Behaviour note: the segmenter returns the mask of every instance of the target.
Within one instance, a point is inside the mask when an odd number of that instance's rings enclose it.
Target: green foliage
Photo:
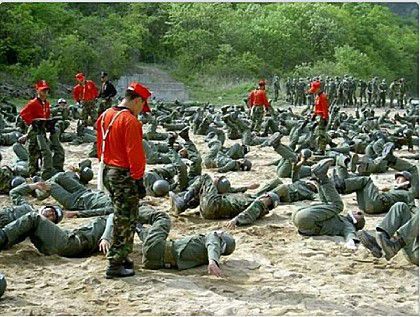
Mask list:
[[[107,70],[113,78],[130,71],[136,63],[160,63],[175,66],[175,75],[186,81],[211,76],[216,79],[254,81],[261,77],[270,78],[275,73],[282,77],[289,75],[304,76],[349,74],[366,79],[375,75],[391,80],[398,77],[407,77],[413,91],[418,85],[418,29],[416,24],[394,15],[387,6],[369,3],[90,3],[9,3],[0,5],[0,69],[9,73],[20,74],[29,82],[44,74],[54,81],[74,82],[74,74],[81,70],[94,80],[101,70]]]

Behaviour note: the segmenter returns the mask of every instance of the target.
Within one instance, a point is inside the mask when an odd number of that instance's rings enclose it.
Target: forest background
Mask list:
[[[82,71],[96,81],[101,70],[107,70],[113,79],[135,71],[135,65],[152,63],[169,72],[178,80],[186,84],[196,98],[208,96],[199,92],[210,91],[216,95],[221,91],[233,93],[245,92],[260,78],[270,79],[276,74],[284,81],[286,77],[331,76],[342,76],[346,74],[366,80],[375,75],[389,83],[394,79],[403,77],[407,80],[412,96],[417,96],[419,71],[418,58],[418,7],[415,3],[408,7],[401,4],[345,3],[180,3],[23,3],[19,4],[3,3],[0,7],[0,80],[31,85],[38,79],[46,79],[54,88],[60,83],[73,85],[75,72]]]

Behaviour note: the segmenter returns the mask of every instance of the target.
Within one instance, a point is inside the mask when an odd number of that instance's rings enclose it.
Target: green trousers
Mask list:
[[[51,255],[55,254],[67,257],[75,257],[87,255],[97,250],[99,241],[105,229],[106,221],[106,217],[100,217],[95,219],[91,224],[78,229],[71,230],[64,230],[46,218],[35,212],[30,212],[5,226],[3,229],[8,239],[8,247],[17,244],[29,237],[31,241],[40,252],[47,255]]]
[[[399,235],[404,241],[406,245],[403,250],[409,261],[418,266],[419,264],[419,208],[414,206],[411,209],[407,204],[400,202],[394,204],[386,215],[376,227],[379,228],[387,233],[391,237],[395,234]]]
[[[109,251],[107,255],[108,260],[113,263],[122,263],[128,256],[132,252],[133,246],[134,231],[138,215],[139,199],[139,193],[135,181],[131,178],[129,170],[106,167],[104,171],[104,184],[110,194],[114,210],[112,243]]]
[[[256,105],[252,107],[251,112],[251,119],[252,121],[251,130],[259,132],[261,128],[261,125],[263,120],[264,114],[264,110],[262,105]]]

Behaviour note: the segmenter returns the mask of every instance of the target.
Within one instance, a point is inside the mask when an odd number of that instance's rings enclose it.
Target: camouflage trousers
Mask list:
[[[252,107],[251,112],[251,119],[252,121],[251,130],[256,131],[258,132],[261,128],[262,123],[264,115],[264,110],[262,105],[260,106],[256,105]]]
[[[325,151],[327,144],[328,139],[327,134],[326,128],[329,121],[322,118],[319,118],[319,121],[314,133],[315,133],[316,138],[316,142],[318,150],[322,152]]]
[[[132,251],[133,247],[133,241],[136,222],[138,217],[139,195],[135,181],[130,175],[130,171],[127,169],[110,167],[106,167],[104,171],[104,184],[110,194],[114,210],[112,244],[106,258],[111,262],[116,263],[122,263]]]
[[[83,123],[87,126],[93,126],[97,119],[97,112],[95,99],[90,101],[83,101],[82,107],[82,111],[81,115]]]
[[[40,170],[41,172],[41,177],[45,180],[50,178],[54,174],[53,165],[53,159],[51,150],[45,133],[38,133],[31,131],[28,135],[28,150],[29,154],[28,171],[31,176],[33,176]],[[41,158],[42,163],[40,169],[38,164]]]

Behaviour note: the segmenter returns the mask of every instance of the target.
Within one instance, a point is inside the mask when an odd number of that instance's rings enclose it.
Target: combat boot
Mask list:
[[[323,183],[329,180],[328,179],[327,173],[329,168],[334,161],[335,160],[331,158],[327,158],[322,160],[315,165],[311,167],[311,173]]]
[[[381,258],[383,254],[381,248],[378,244],[375,238],[371,235],[367,233],[368,232],[364,230],[360,230],[356,232],[356,234],[363,246],[370,251],[371,251],[372,255],[377,258]]]
[[[179,132],[179,136],[186,141],[190,141],[189,134],[189,128],[188,126],[186,127]]]
[[[397,235],[396,237],[389,238],[388,234],[386,232],[378,231],[376,235],[376,240],[378,244],[384,252],[385,253],[385,257],[388,261],[393,257],[406,245],[403,239]]]
[[[359,161],[359,157],[357,153],[356,153],[352,155],[350,161],[350,168],[352,173],[355,173],[356,171],[357,165]]]
[[[169,194],[171,201],[171,210],[175,212],[176,214],[180,214],[186,210],[187,208],[187,204],[183,197],[180,196],[171,191],[170,190]]]
[[[135,273],[133,269],[126,269],[123,264],[124,263],[118,263],[110,262],[107,268],[105,276],[107,279],[111,279],[115,277],[120,278],[127,277],[135,275]]]
[[[279,132],[275,132],[268,140],[267,145],[269,146],[273,146],[275,148],[280,144],[281,138],[284,136]]]
[[[346,169],[348,169],[349,163],[350,163],[350,159],[349,157],[342,154],[340,154],[336,157],[335,162],[336,160],[336,166],[338,166],[342,167]]]
[[[168,138],[168,146],[169,148],[173,148],[173,146],[177,138],[177,134],[174,132],[170,132]]]
[[[333,171],[333,178],[334,184],[336,188],[338,193],[343,194],[345,193],[345,180],[339,177],[335,168]]]
[[[123,265],[126,270],[133,270],[134,272],[134,263],[132,259],[128,257],[123,261]]]
[[[395,148],[395,144],[391,142],[389,142],[384,145],[382,153],[382,157],[385,161],[386,160],[391,163],[395,163],[396,159],[396,158],[393,154],[393,149]]]

